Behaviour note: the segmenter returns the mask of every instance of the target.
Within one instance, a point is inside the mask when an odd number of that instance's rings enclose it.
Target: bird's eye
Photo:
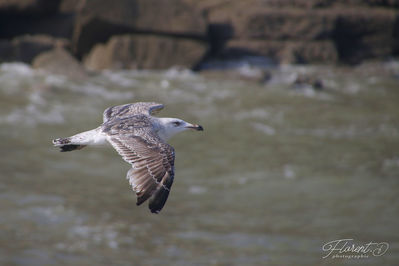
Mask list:
[[[181,124],[182,123],[178,121],[174,121],[173,124],[175,126],[180,126]]]

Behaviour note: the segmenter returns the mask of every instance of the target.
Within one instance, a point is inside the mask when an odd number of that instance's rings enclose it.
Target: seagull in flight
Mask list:
[[[132,167],[127,173],[127,178],[137,196],[137,205],[140,205],[149,198],[149,208],[152,213],[159,213],[165,204],[169,194],[174,178],[174,168],[175,152],[173,147],[167,144],[167,140],[177,133],[190,129],[202,131],[203,127],[196,124],[192,124],[177,118],[159,118],[152,115],[164,108],[163,104],[152,102],[136,102],[107,108],[103,114],[103,124],[94,129],[87,131],[65,138],[58,138],[53,141],[54,146],[59,147],[62,152],[77,150],[81,149],[88,145],[100,145],[108,142]]]

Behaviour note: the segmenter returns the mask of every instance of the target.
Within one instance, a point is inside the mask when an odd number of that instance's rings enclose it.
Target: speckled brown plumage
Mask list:
[[[61,149],[61,151],[70,151],[82,148],[88,145],[98,145],[109,142],[122,157],[126,161],[133,167],[127,172],[127,178],[137,196],[137,206],[148,200],[151,212],[158,213],[164,207],[170,192],[174,177],[174,168],[175,152],[173,147],[166,143],[167,139],[177,133],[188,129],[203,130],[202,126],[189,123],[177,118],[162,118],[151,116],[156,112],[162,109],[164,105],[154,102],[138,102],[140,103],[127,104],[111,107],[106,109],[103,114],[103,124],[93,130],[89,130],[72,136],[67,138],[60,138],[53,140],[53,144]]]
[[[135,103],[107,108],[104,112],[104,122],[101,128],[103,132],[109,136],[108,140],[126,162],[130,163],[132,167],[127,174],[127,178],[137,196],[137,205],[141,204],[148,199],[150,199],[149,205],[151,212],[158,213],[163,207],[168,197],[173,182],[174,174],[174,148],[160,139],[154,131],[156,130],[150,114],[157,110],[163,109],[163,105],[155,103]]]

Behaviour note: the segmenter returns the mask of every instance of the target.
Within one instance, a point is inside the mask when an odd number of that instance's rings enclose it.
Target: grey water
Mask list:
[[[261,70],[245,65],[232,74],[221,70],[218,74],[197,73],[180,69],[161,71],[106,71],[92,75],[83,81],[32,69],[27,65],[16,63],[0,64],[0,265],[399,265],[399,62],[367,63],[358,67],[306,66],[282,66],[269,69],[270,80],[263,82],[237,77],[258,75]],[[51,140],[94,128],[102,123],[102,112],[106,107],[137,101],[156,101],[166,104],[159,116],[176,117],[203,125],[204,132],[184,132],[169,141],[176,148],[176,170],[175,179],[168,202],[159,215],[151,214],[146,204],[136,207],[135,197],[125,177],[130,166],[110,147],[91,147],[63,154],[51,145]],[[326,243],[341,239],[352,239],[356,246],[372,242],[389,244],[388,250],[380,257],[367,252],[367,258],[331,258],[323,248]],[[323,81],[323,89],[315,89],[310,85],[292,86],[299,74],[317,77]]]

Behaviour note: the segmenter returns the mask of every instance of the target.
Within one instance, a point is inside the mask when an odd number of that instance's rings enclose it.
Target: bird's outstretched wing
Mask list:
[[[163,109],[164,105],[159,103],[153,102],[137,102],[137,103],[121,105],[117,106],[110,107],[105,110],[103,114],[103,122],[106,122],[112,119],[117,118],[122,118],[134,115],[142,114],[147,115],[151,115]]]
[[[109,136],[108,140],[126,162],[132,164],[132,168],[127,172],[127,178],[137,196],[137,205],[141,204],[148,199],[151,212],[158,213],[164,206],[169,194],[173,182],[174,174],[174,165],[175,153],[173,147],[165,143],[154,134],[149,133],[152,138],[145,138],[135,135],[129,134]]]

